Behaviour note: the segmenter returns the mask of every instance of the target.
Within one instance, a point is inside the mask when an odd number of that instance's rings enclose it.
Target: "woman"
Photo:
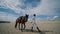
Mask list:
[[[38,27],[36,23],[36,14],[34,14],[32,20],[31,24],[32,23],[31,31],[33,32],[33,27],[36,27],[39,32],[41,32]]]

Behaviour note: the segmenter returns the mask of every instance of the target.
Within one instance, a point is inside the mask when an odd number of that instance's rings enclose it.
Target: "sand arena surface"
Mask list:
[[[34,32],[31,32],[30,28],[31,30],[31,23],[29,22],[26,23],[26,29],[22,32],[17,28],[16,30],[14,27],[15,23],[0,23],[0,34],[60,34],[60,21],[41,21],[43,22],[38,22],[37,24],[39,28],[42,32],[38,32],[36,28],[34,28]]]

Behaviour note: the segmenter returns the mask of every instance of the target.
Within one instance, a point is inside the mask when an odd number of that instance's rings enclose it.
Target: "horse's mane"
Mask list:
[[[21,20],[23,16],[21,16],[16,19]]]
[[[21,21],[26,22],[27,22],[28,18],[28,15],[26,15],[22,17]]]

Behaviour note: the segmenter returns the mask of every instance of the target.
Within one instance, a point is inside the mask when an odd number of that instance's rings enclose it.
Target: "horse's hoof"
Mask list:
[[[21,31],[22,32],[23,32],[22,28]]]
[[[19,29],[20,31],[20,28]]]
[[[20,28],[19,29],[20,31]]]
[[[20,31],[23,32],[23,30]]]
[[[25,30],[25,29],[26,28],[22,29]]]
[[[16,28],[16,27],[15,26],[15,28]]]
[[[33,30],[30,31],[33,32]]]
[[[41,32],[40,29],[39,32]]]
[[[23,30],[20,31],[23,32]]]

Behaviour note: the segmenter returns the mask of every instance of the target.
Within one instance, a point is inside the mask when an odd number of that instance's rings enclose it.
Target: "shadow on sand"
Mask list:
[[[47,30],[39,32],[37,30],[33,30],[34,34],[35,33],[45,34],[47,32],[54,32],[52,31],[45,31]],[[31,32],[31,29],[26,29],[22,32]]]

